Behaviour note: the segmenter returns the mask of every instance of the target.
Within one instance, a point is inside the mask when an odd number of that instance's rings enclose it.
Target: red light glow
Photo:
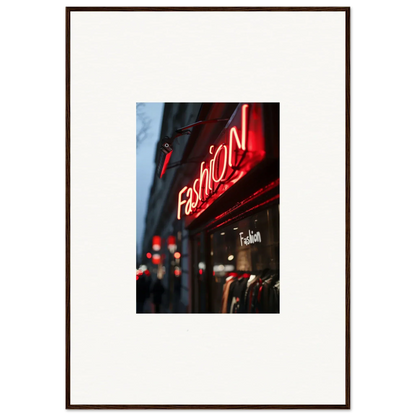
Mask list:
[[[229,166],[232,167],[233,165],[232,161],[233,149],[233,136],[239,149],[246,150],[247,132],[247,114],[249,106],[246,104],[242,106],[242,126],[241,130],[242,132],[241,137],[241,141],[238,135],[236,127],[231,128],[229,136]]]
[[[149,251],[146,255],[146,256],[148,259],[152,258],[152,255]]]
[[[161,256],[158,254],[154,254],[152,258],[152,263],[155,264],[160,264],[161,260]]]
[[[182,188],[178,195],[178,204],[177,219],[180,220],[181,218],[181,206],[186,203],[186,201],[182,201],[182,194],[186,191],[188,187],[186,186]]]
[[[167,167],[172,154],[172,152],[171,152],[167,154],[165,158],[164,163],[160,176],[160,179],[164,174],[165,172]]]
[[[159,236],[153,236],[152,243],[152,249],[155,251],[159,251],[161,248],[161,237]]]
[[[181,257],[181,253],[177,252],[175,252],[173,256],[174,256],[175,259],[180,259]]]
[[[221,149],[225,149],[224,150],[223,167],[222,172],[219,178],[217,180],[214,176],[215,172],[215,169],[212,170],[212,180],[217,183],[218,182],[219,182],[223,179],[225,172],[226,168],[227,152],[227,146],[226,146],[222,144],[222,145],[219,146],[215,154],[213,161],[213,166],[215,167],[217,159],[218,154],[220,153]]]
[[[202,275],[203,274],[203,270],[201,269],[199,269],[199,274]]]
[[[172,254],[175,250],[176,251],[177,246],[176,244],[176,240],[175,236],[169,236],[167,239],[167,245],[168,249]]]
[[[262,110],[260,104],[244,104],[238,107],[232,118],[233,125],[225,130],[218,139],[220,145],[210,145],[208,158],[200,163],[198,177],[191,183],[180,190],[178,196],[177,217],[179,221],[183,215],[198,217],[210,204],[239,180],[265,157],[265,143],[262,124]]]
[[[172,245],[175,245],[176,243],[176,241],[175,236],[169,236],[167,239],[167,241],[168,247]]]

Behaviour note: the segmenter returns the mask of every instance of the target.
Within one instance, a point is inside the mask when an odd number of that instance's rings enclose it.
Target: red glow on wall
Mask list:
[[[146,255],[146,256],[148,259],[152,258],[152,255],[149,251]]]
[[[244,104],[238,106],[230,120],[230,124],[221,134],[217,140],[218,144],[210,145],[206,160],[202,161],[199,166],[198,177],[178,192],[177,219],[181,219],[183,215],[197,217],[206,209],[221,195],[236,183],[265,157],[265,143],[263,129],[262,109],[261,104]]]
[[[217,183],[221,181],[223,179],[227,165],[227,146],[223,144],[218,147],[218,148],[216,152],[212,161],[212,166],[213,166],[212,170],[211,175],[210,175],[213,181]],[[217,160],[219,164],[221,160],[219,156],[218,161],[217,158],[220,153],[221,156],[221,151],[223,151],[222,170],[219,167],[218,171],[221,171],[221,175],[217,178],[215,178],[215,166],[217,166]]]
[[[181,274],[181,270],[179,269],[175,269],[174,271],[174,275],[177,277],[179,277]]]
[[[273,196],[266,201],[262,202],[247,210],[242,214],[241,214],[236,217],[227,220],[221,223],[217,224],[214,228],[215,229],[222,227],[230,222],[236,221],[237,220],[244,216],[245,216],[250,212],[264,206],[272,203],[280,198],[280,194],[276,194],[278,195]]]
[[[175,252],[173,256],[174,256],[175,259],[180,259],[181,255],[181,253],[177,252]]]

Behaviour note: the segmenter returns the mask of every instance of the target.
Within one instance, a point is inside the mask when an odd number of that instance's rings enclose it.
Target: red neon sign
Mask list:
[[[244,104],[238,106],[228,125],[221,134],[217,145],[210,145],[208,158],[200,163],[199,170],[199,176],[191,183],[181,189],[178,194],[177,209],[177,219],[180,220],[184,215],[197,217],[215,200],[232,186],[265,157],[264,140],[261,105],[257,104]]]

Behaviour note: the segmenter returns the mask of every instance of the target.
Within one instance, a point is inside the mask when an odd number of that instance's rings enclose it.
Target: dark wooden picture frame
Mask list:
[[[350,409],[350,267],[350,174],[350,7],[198,7],[67,7],[66,12],[66,409],[73,409]],[[71,93],[71,12],[111,12],[113,11],[120,12],[196,12],[258,12],[345,12],[345,18],[345,155],[345,245],[346,249],[345,256],[345,319],[345,404],[336,405],[330,404],[312,404],[308,405],[286,404],[272,405],[268,404],[262,405],[149,405],[115,405],[105,404],[87,405],[71,404],[71,298],[70,294],[71,284],[70,276],[71,268],[70,238],[71,220]]]

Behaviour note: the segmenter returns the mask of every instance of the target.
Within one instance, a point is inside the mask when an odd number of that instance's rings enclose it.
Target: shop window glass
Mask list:
[[[206,273],[205,254],[204,233],[199,233],[194,237],[193,244],[193,254],[192,258],[193,260],[193,279],[192,283],[193,287],[193,312],[197,312],[202,313],[207,312],[207,302]]]
[[[279,206],[275,205],[241,220],[230,224],[212,233],[210,237],[211,245],[211,254],[212,276],[210,288],[212,299],[211,306],[214,312],[280,312],[279,246]],[[228,305],[225,309],[224,300],[226,284],[230,279],[239,283],[232,286],[239,287],[234,298],[234,304],[231,306],[232,296],[228,300]],[[257,284],[254,293],[246,293],[253,283]],[[249,305],[250,299],[243,299],[248,295],[257,297]],[[229,310],[233,306],[235,310]]]

